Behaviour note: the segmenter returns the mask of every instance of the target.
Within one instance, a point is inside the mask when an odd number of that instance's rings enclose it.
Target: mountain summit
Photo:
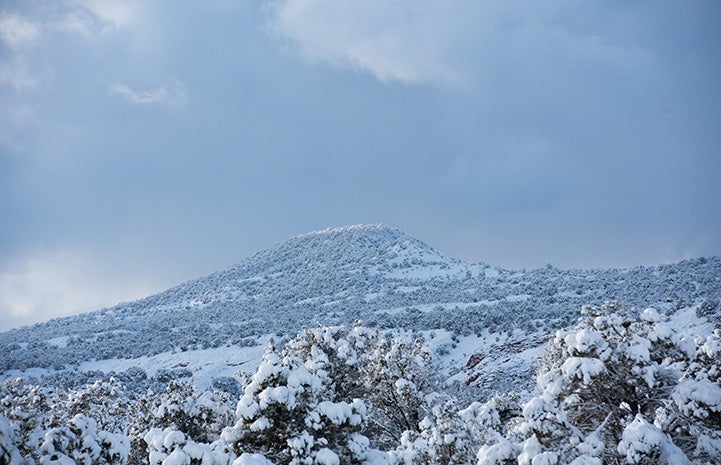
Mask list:
[[[455,261],[436,251],[431,247],[399,230],[377,225],[359,225],[322,230],[297,236],[270,249],[261,252],[230,268],[227,272],[246,275],[256,273],[265,274],[285,271],[299,267],[316,268],[346,269],[379,266],[395,261],[412,261],[418,263],[449,263]]]

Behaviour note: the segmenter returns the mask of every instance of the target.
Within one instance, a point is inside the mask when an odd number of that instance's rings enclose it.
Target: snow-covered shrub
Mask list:
[[[459,413],[466,422],[475,425],[476,430],[480,440],[485,441],[496,437],[499,435],[504,436],[519,423],[522,415],[522,410],[520,397],[517,393],[511,392],[497,393],[484,403],[474,402]]]
[[[514,393],[497,393],[484,403],[474,402],[458,414],[465,420],[466,427],[473,427],[476,441],[481,445],[476,455],[479,459],[478,465],[486,465],[502,463],[517,464],[516,457],[520,451],[520,447],[507,439],[508,434],[522,421],[522,414],[519,395]]]
[[[233,401],[229,394],[221,392],[204,390],[197,390],[190,382],[183,382],[171,381],[166,390],[156,401],[156,406],[153,412],[154,424],[158,426],[173,426],[187,435],[195,441],[204,442],[209,442],[217,439],[223,428],[233,423]]]
[[[165,429],[155,428],[150,429],[143,438],[147,446],[148,465],[228,465],[232,458],[232,454],[227,453],[219,441],[209,444],[195,442],[182,432],[170,427]]]
[[[179,432],[191,442],[200,444],[213,442],[218,439],[223,428],[234,424],[233,401],[230,395],[223,392],[197,390],[190,382],[180,381],[170,381],[165,391],[160,394],[148,393],[137,400],[132,406],[133,418],[128,427],[128,432],[132,445],[131,463],[145,463],[147,457],[146,448],[147,443],[146,436],[151,429],[162,431],[169,430]]]
[[[78,464],[123,464],[127,462],[130,447],[127,438],[122,434],[127,420],[126,414],[129,402],[121,385],[116,382],[98,382],[76,390],[62,391],[29,384],[19,379],[6,381],[0,389],[0,413],[5,416],[13,432],[13,441],[19,452],[29,460],[44,463],[60,463],[64,460],[72,460]],[[100,418],[103,422],[99,425],[95,418]]]
[[[117,379],[111,378],[107,381],[97,381],[75,390],[71,390],[56,402],[49,417],[50,424],[65,424],[77,415],[81,414],[96,421],[99,429],[121,434],[128,423],[130,410],[130,399],[123,385]]]
[[[690,464],[690,460],[679,447],[675,445],[671,439],[658,428],[647,421],[641,414],[637,414],[634,420],[624,428],[621,439],[616,448],[628,464],[657,464],[662,463],[672,465],[679,465]]]
[[[681,448],[694,460],[708,463],[721,462],[721,331],[717,330],[705,339],[697,340],[695,353],[678,383],[671,392],[671,399],[656,411],[654,425],[666,431]]]
[[[691,341],[683,340],[663,322],[655,309],[646,309],[637,318],[622,311],[617,303],[609,303],[601,307],[584,307],[579,325],[569,331],[558,331],[548,347],[545,364],[541,366],[538,381],[541,395],[531,401],[560,415],[573,445],[560,453],[563,459],[586,455],[610,460],[617,455],[616,446],[621,438],[622,431],[639,415],[652,420],[658,407],[663,406],[688,360],[688,351],[694,349]],[[558,450],[558,441],[550,440],[534,427],[532,420],[526,415],[530,432],[536,436],[541,449]],[[602,441],[606,448],[587,447],[588,442]]]
[[[0,387],[0,414],[6,417],[12,426],[14,431],[15,444],[24,457],[35,457],[45,434],[45,430],[49,425],[49,419],[54,408],[61,403],[61,393],[56,390],[27,383],[21,379],[5,380]]]
[[[17,446],[15,426],[4,416],[0,415],[0,463],[10,465],[20,465],[25,461]]]
[[[421,420],[418,426],[418,430],[408,430],[401,434],[400,444],[395,450],[390,452],[391,463],[399,465],[462,465],[472,463],[479,446],[478,435],[475,420],[472,415],[464,415],[458,409],[455,400],[445,395],[437,394],[428,396],[427,401],[429,413]]]
[[[70,420],[67,425],[53,428],[46,431],[42,443],[39,448],[40,464],[85,465],[126,465],[128,458],[130,445],[126,436],[98,429],[96,421],[79,413]]]
[[[365,331],[359,327],[324,327],[305,331],[279,352],[271,343],[264,354],[260,366],[245,389],[236,409],[237,421],[234,427],[224,430],[222,437],[238,455],[245,453],[259,453],[276,464],[361,464],[376,452],[370,449],[368,439],[360,433],[366,414],[366,406],[361,399],[351,397],[359,392],[359,366],[361,362],[358,351],[367,339]]]
[[[620,462],[639,464],[684,463],[692,459],[702,463],[712,463],[721,460],[718,416],[721,409],[721,391],[718,380],[718,341],[712,337],[696,348],[692,340],[679,337],[654,309],[646,309],[636,317],[622,311],[616,302],[599,307],[583,307],[580,322],[572,329],[558,331],[541,359],[537,383],[539,393],[525,404],[521,421],[503,437],[484,445],[479,452],[479,464],[506,463],[515,458],[519,464],[615,463]]]
[[[379,339],[365,356],[365,361],[360,375],[365,386],[366,400],[369,405],[369,420],[367,430],[375,443],[385,448],[393,448],[398,445],[401,435],[406,431],[420,432],[419,423],[429,411],[424,397],[436,388],[435,377],[432,371],[431,356],[422,338],[418,337],[414,338],[406,333],[397,333],[391,337]]]
[[[237,398],[241,396],[243,391],[244,383],[237,377],[222,376],[220,377],[213,378],[212,385],[213,389],[219,391],[227,393],[232,396]]]
[[[718,298],[712,297],[708,297],[697,307],[696,312],[697,316],[706,318],[716,326],[717,328],[721,327],[721,302]]]

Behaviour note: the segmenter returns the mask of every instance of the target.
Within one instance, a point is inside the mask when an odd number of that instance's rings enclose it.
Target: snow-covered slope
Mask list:
[[[626,308],[653,306],[670,316],[683,309],[688,315],[705,314],[718,323],[721,288],[721,258],[696,259],[668,265],[620,270],[561,270],[551,267],[528,271],[506,270],[482,264],[469,264],[448,257],[399,230],[373,225],[338,228],[302,235],[253,256],[225,270],[180,285],[147,298],[82,315],[58,319],[0,334],[0,371],[5,376],[54,373],[55,380],[68,380],[63,374],[78,377],[77,371],[99,370],[121,372],[137,366],[152,376],[159,370],[195,374],[197,383],[208,384],[215,377],[228,376],[239,370],[251,371],[256,367],[261,349],[271,336],[278,340],[294,335],[302,326],[349,324],[361,319],[365,325],[386,329],[401,328],[422,331],[446,367],[448,378],[492,389],[517,378],[525,380],[540,347],[556,329],[574,323],[581,305],[618,299]],[[698,325],[707,324],[705,318],[689,322]]]

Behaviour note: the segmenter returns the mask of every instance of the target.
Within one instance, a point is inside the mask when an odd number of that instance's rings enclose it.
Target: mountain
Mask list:
[[[721,294],[721,258],[701,258],[660,266],[602,270],[560,270],[549,266],[534,270],[509,270],[454,260],[401,231],[377,225],[338,228],[301,235],[244,260],[231,267],[140,300],[81,315],[57,319],[0,334],[0,376],[43,376],[50,382],[72,382],[112,371],[116,374],[143,371],[150,375],[193,376],[198,384],[207,384],[236,372],[255,370],[264,346],[271,337],[281,341],[296,334],[303,326],[351,324],[359,320],[365,325],[385,330],[400,328],[422,332],[440,360],[448,379],[493,390],[504,384],[525,383],[541,347],[556,330],[574,323],[581,305],[616,300],[629,310],[651,307],[689,327],[709,328],[720,321],[718,298]]]

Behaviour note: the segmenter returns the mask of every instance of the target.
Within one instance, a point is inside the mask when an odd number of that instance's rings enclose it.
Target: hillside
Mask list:
[[[346,227],[305,234],[258,253],[228,268],[143,299],[82,315],[57,319],[0,334],[0,372],[5,377],[23,375],[46,376],[49,382],[70,383],[88,381],[100,371],[120,373],[138,367],[151,376],[176,371],[172,376],[194,376],[198,384],[209,385],[213,378],[230,376],[239,370],[253,372],[268,339],[286,340],[305,326],[351,324],[360,319],[365,326],[386,329],[402,328],[423,332],[441,360],[448,378],[494,390],[502,383],[524,383],[540,348],[557,329],[575,323],[581,305],[616,300],[629,309],[653,306],[663,314],[685,318],[685,324],[708,325],[696,316],[704,313],[718,324],[721,289],[721,258],[696,259],[661,266],[603,270],[560,270],[550,266],[534,270],[509,270],[454,260],[399,230],[373,225]]]
[[[0,386],[0,463],[19,465],[38,463],[130,465],[497,465],[510,463],[588,465],[607,463],[707,465],[721,461],[721,333],[720,329],[721,259],[703,258],[667,265],[619,270],[508,270],[454,260],[400,231],[377,226],[354,226],[301,235],[224,270],[138,301],[0,334],[2,379]]]

